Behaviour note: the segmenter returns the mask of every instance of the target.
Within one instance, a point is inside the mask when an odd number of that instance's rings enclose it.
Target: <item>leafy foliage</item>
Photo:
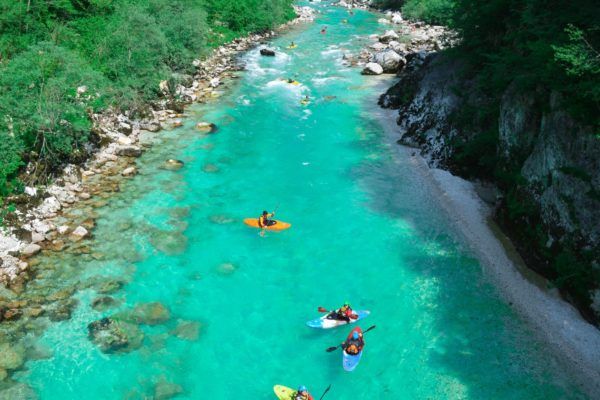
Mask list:
[[[206,54],[210,49],[246,32],[270,29],[293,17],[292,0],[68,0],[37,1],[0,1],[0,196],[8,194],[19,186],[16,180],[18,169],[28,161],[38,165],[32,179],[41,179],[65,162],[76,161],[83,157],[90,127],[89,114],[110,105],[134,110],[156,95],[159,81],[193,72],[192,60]],[[86,93],[76,93],[79,86],[87,86]]]

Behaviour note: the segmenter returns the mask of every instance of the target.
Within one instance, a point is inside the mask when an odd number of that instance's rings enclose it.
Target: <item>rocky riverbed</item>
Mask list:
[[[237,57],[243,52],[262,43],[295,24],[313,21],[315,11],[308,7],[295,7],[297,18],[273,31],[239,38],[214,50],[211,56],[203,60],[195,60],[196,75],[183,77],[177,87],[170,87],[167,81],[158,83],[163,96],[149,105],[147,115],[136,119],[113,110],[93,115],[93,131],[97,144],[90,158],[83,165],[69,165],[46,187],[27,187],[24,194],[8,199],[17,209],[6,218],[8,224],[0,234],[0,397],[8,393],[10,398],[28,398],[29,388],[10,380],[11,374],[22,368],[26,360],[51,356],[51,350],[34,347],[24,338],[38,336],[49,323],[69,319],[80,300],[72,297],[76,290],[92,289],[99,295],[91,302],[95,310],[107,310],[117,307],[121,301],[110,296],[127,282],[123,277],[106,277],[77,282],[73,287],[62,287],[60,275],[73,275],[73,266],[48,265],[40,262],[39,256],[50,256],[59,261],[65,257],[76,256],[82,259],[103,259],[105,255],[94,252],[90,243],[98,216],[97,210],[105,205],[127,179],[137,174],[136,159],[153,144],[155,139],[183,125],[186,104],[211,102],[219,97],[235,77],[235,72],[244,69]],[[140,342],[138,324],[161,324],[169,321],[168,312],[161,304],[140,304],[130,311],[91,323],[89,328],[90,338],[104,351],[110,352],[136,349]],[[198,337],[199,323],[194,321],[179,321],[172,326],[172,334],[184,340],[193,340]],[[219,128],[209,121],[200,121],[195,125],[200,135],[214,134]],[[183,161],[167,159],[161,167],[170,170],[183,168]],[[77,89],[78,96],[87,96],[87,87],[83,85]]]

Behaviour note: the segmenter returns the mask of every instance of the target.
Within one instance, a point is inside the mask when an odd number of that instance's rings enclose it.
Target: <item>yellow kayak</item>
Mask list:
[[[293,396],[296,392],[296,391],[288,387],[287,387],[280,385],[274,385],[273,389],[278,399],[283,400],[292,400]]]
[[[302,100],[300,101],[301,105],[306,106],[311,103],[310,102],[309,100]]]
[[[260,227],[258,223],[258,219],[256,218],[247,218],[243,220],[245,224],[251,227],[256,228],[264,229],[274,231],[280,231],[288,229],[291,227],[291,224],[285,222],[274,220],[275,224],[265,227]]]
[[[281,78],[279,78],[279,80],[292,85],[297,86],[301,85],[301,83],[295,80],[290,81],[289,79]]]
[[[289,49],[294,49],[298,46],[295,44],[294,45],[290,45],[286,47]]]

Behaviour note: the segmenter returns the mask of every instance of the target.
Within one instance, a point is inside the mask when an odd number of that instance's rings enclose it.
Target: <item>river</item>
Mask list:
[[[499,295],[483,273],[479,263],[453,227],[435,195],[411,161],[411,152],[398,148],[378,120],[376,97],[382,90],[374,78],[361,76],[358,69],[342,65],[343,51],[358,52],[369,34],[382,31],[377,14],[357,10],[354,15],[322,3],[316,23],[301,25],[274,40],[277,57],[261,57],[256,49],[242,56],[247,68],[217,102],[189,107],[184,127],[157,136],[154,147],[139,158],[139,172],[101,209],[90,248],[95,257],[60,256],[61,270],[44,278],[59,279],[65,286],[99,276],[117,277],[129,282],[113,295],[121,305],[99,313],[89,305],[97,295],[91,288],[75,293],[79,303],[71,319],[49,324],[38,343],[54,351],[51,357],[31,362],[14,378],[32,387],[41,399],[139,399],[154,396],[157,382],[180,385],[180,399],[273,399],[272,385],[307,385],[317,399],[329,384],[333,385],[325,399],[582,399],[553,355]],[[123,354],[103,354],[87,337],[89,323],[142,302],[161,302],[170,312],[169,322],[141,326],[145,337],[141,349]],[[318,317],[317,306],[335,308],[347,299],[356,309],[371,309],[371,315],[360,323],[362,327],[377,326],[365,335],[366,346],[361,363],[353,373],[343,371],[340,352],[326,353],[325,348],[341,343],[350,329],[312,330],[304,322]],[[290,230],[262,235],[240,221],[276,207],[279,219],[293,223]],[[199,338],[179,338],[173,330],[184,321],[199,322]],[[203,135],[194,128],[198,121],[214,122],[220,128],[216,134]],[[177,172],[158,168],[167,157],[183,160],[186,166]],[[302,85],[291,85],[280,79],[294,78]],[[311,97],[308,105],[299,104],[305,94]],[[286,49],[291,40],[299,47]]]

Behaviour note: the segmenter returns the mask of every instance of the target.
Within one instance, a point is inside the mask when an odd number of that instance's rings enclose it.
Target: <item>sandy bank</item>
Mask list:
[[[477,194],[474,184],[441,169],[431,169],[417,151],[401,146],[400,151],[406,152],[402,156],[411,158],[417,172],[422,175],[424,182],[429,182],[434,193],[451,220],[481,263],[485,272],[499,289],[502,296],[523,318],[537,334],[562,361],[576,381],[577,385],[592,398],[600,398],[600,331],[583,319],[575,308],[540,283],[543,279],[520,265],[521,261],[509,240],[491,220],[492,210]],[[398,137],[396,121],[396,111],[383,109],[376,112],[390,139],[395,142]],[[380,81],[389,84],[389,79]]]

